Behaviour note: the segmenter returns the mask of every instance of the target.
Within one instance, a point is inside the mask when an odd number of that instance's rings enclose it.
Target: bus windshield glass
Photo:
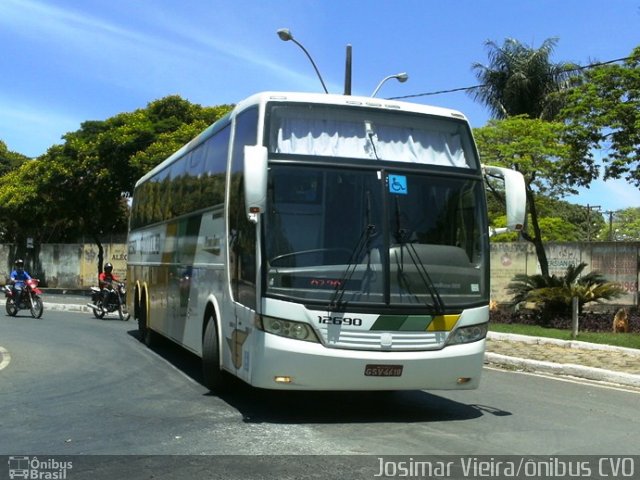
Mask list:
[[[369,307],[383,310],[421,308],[437,314],[451,308],[461,308],[488,302],[488,273],[485,266],[488,249],[487,228],[484,222],[484,193],[481,179],[468,175],[448,176],[439,171],[404,171],[272,162],[269,173],[267,209],[264,224],[266,295],[274,297],[329,307],[348,304],[348,308]]]
[[[451,167],[478,169],[478,165],[467,123],[456,118],[434,117],[390,110],[368,110],[364,108],[348,108],[330,105],[298,104],[294,105],[273,105],[269,111],[269,151],[274,154],[319,157],[333,157],[404,162]]]

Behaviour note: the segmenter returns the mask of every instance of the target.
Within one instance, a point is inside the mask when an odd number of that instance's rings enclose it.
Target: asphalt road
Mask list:
[[[375,458],[358,456],[475,455],[634,455],[640,443],[639,393],[635,391],[486,368],[480,389],[474,391],[369,393],[345,392],[264,392],[238,384],[231,392],[217,397],[201,385],[198,359],[167,342],[152,351],[137,340],[135,323],[110,318],[98,320],[88,313],[46,312],[41,320],[32,319],[25,310],[17,319],[0,314],[0,455],[320,455],[289,463],[284,456],[269,468],[250,458],[217,457],[218,471],[227,471],[221,478],[231,478],[232,463],[239,478],[272,478],[248,475],[251,471],[269,473],[273,467],[279,478],[297,478],[319,472],[308,464],[322,461],[327,479],[332,468],[339,474],[342,462],[378,464]],[[174,462],[170,457],[128,457],[131,469],[159,461],[166,475],[152,478],[175,478],[169,472],[185,474],[209,471],[200,456]],[[100,458],[114,469],[125,468],[118,457]],[[104,478],[94,471],[87,478]]]

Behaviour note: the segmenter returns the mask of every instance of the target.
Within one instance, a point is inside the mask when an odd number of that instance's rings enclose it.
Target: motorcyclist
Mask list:
[[[12,290],[16,305],[20,303],[21,298],[25,284],[26,280],[30,280],[32,277],[24,269],[24,261],[21,259],[16,259],[14,263],[14,269],[10,275],[10,280],[12,284]]]
[[[99,286],[102,290],[102,299],[103,311],[106,311],[105,305],[107,305],[109,296],[113,288],[113,282],[119,282],[117,276],[112,273],[113,269],[113,265],[110,263],[106,263],[104,266],[104,270],[100,273],[98,278],[99,282]]]

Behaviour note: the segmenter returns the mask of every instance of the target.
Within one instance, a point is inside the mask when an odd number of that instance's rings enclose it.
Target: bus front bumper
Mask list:
[[[262,332],[257,332],[259,346],[250,361],[250,383],[258,388],[288,390],[411,390],[419,389],[432,390],[461,390],[478,388],[484,359],[485,340],[465,344],[449,346],[439,350],[423,351],[370,351],[327,348],[320,344],[294,340]]]

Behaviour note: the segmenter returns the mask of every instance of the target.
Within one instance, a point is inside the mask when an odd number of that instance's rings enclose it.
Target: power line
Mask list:
[[[485,84],[449,89],[402,96],[392,97],[387,98],[387,100],[399,100],[427,96],[431,96],[462,91],[469,91],[484,87],[487,85]],[[606,65],[621,62],[633,58],[630,56],[622,58],[601,62],[594,63],[583,66],[573,67],[562,71],[565,73],[575,72]]]

